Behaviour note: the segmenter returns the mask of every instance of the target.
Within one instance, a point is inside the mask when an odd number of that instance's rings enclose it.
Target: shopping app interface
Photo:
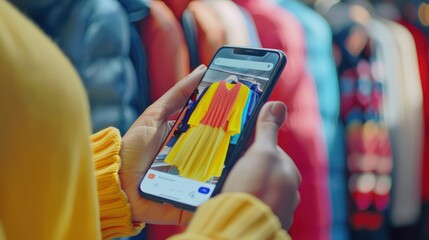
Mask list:
[[[225,50],[215,58],[198,87],[191,97],[185,109],[181,112],[180,116],[139,187],[147,194],[164,198],[194,206],[198,206],[209,199],[214,190],[225,165],[227,157],[233,150],[237,143],[244,126],[257,103],[271,76],[276,63],[279,58],[277,54],[268,52],[265,56],[238,55],[238,60],[230,48]]]

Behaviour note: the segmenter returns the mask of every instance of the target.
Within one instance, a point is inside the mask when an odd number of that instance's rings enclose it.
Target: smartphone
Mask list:
[[[200,83],[184,107],[150,167],[140,183],[139,192],[144,198],[163,203],[167,203],[183,209],[193,211],[200,205],[219,192],[226,176],[239,157],[253,131],[259,111],[268,98],[286,64],[286,56],[282,51],[270,49],[260,49],[229,46],[224,46],[217,51]]]

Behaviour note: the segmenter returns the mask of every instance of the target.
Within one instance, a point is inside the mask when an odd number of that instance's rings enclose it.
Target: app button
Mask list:
[[[189,193],[189,197],[194,198],[195,198],[195,193],[196,192],[192,191]]]
[[[155,174],[151,173],[148,175],[149,180],[150,179],[154,179],[155,178]]]
[[[204,194],[208,194],[210,191],[210,189],[205,187],[200,187],[198,190],[198,192]]]

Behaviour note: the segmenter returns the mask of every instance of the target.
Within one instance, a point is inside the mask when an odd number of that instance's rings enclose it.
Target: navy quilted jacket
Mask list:
[[[142,85],[136,73],[135,67],[129,56],[130,54],[131,34],[128,13],[117,0],[62,0],[58,1],[48,0],[26,1],[14,0],[14,4],[31,18],[56,42],[77,69],[86,87],[90,102],[93,130],[97,131],[108,126],[114,126],[118,128],[124,133],[148,104],[147,99],[142,93],[141,89],[147,87]]]

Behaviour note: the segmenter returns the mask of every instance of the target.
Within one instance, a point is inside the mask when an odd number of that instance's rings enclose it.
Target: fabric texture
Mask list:
[[[169,238],[171,240],[180,240],[184,239],[191,240],[196,239],[200,240],[221,239],[230,240],[234,239],[281,240],[291,239],[286,232],[281,229],[279,220],[272,217],[271,209],[267,207],[254,197],[244,193],[234,193],[232,194],[223,194],[216,197],[199,207],[193,219],[185,232],[180,235]]]
[[[126,194],[122,191],[119,179],[118,173],[120,166],[120,159],[119,155],[121,139],[119,131],[117,129],[110,127],[96,133],[91,136],[91,147],[93,155],[93,160],[95,164],[95,174],[97,181],[98,200],[100,208],[100,217],[102,237],[104,239],[109,239],[126,235],[136,235],[144,226],[144,224],[132,224],[131,209]]]

